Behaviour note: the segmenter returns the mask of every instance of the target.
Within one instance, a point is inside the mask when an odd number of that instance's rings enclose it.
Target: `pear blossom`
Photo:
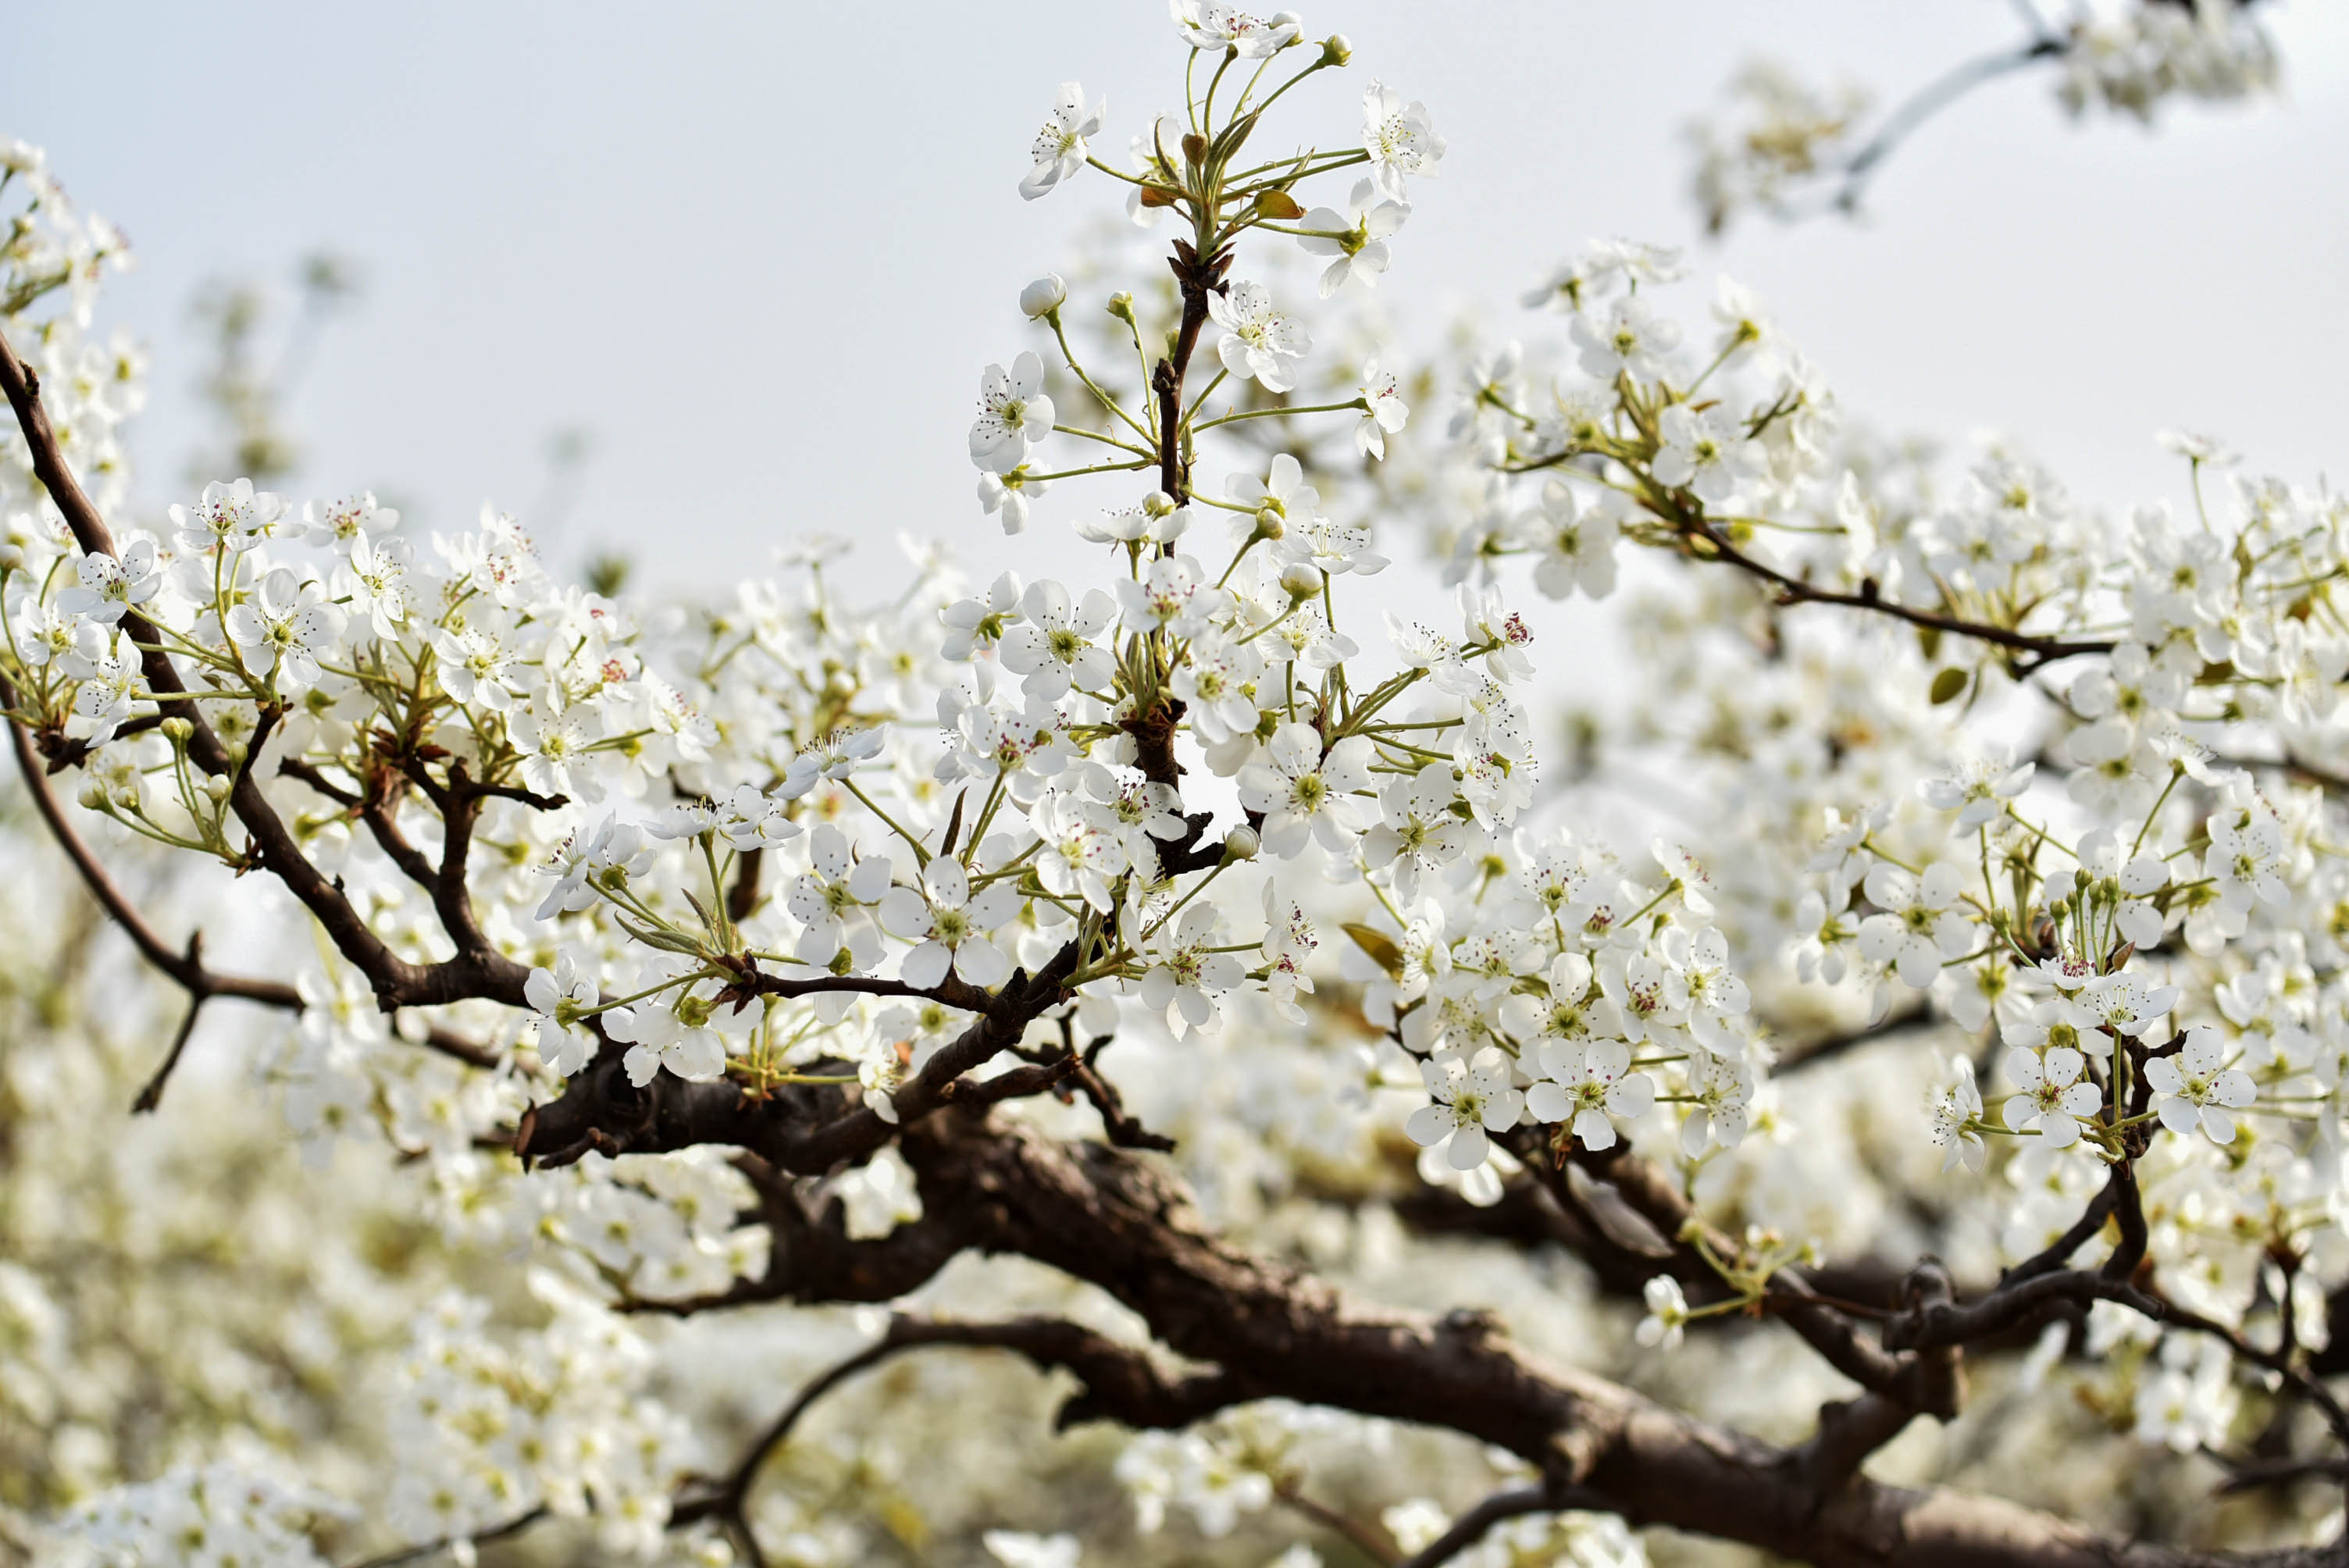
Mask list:
[[[779,790],[787,800],[803,796],[821,779],[845,779],[861,765],[879,756],[886,744],[887,733],[885,727],[874,726],[865,727],[843,727],[831,731],[802,748],[792,758]]]
[[[1569,335],[1579,350],[1578,362],[1587,374],[1609,383],[1619,375],[1628,375],[1635,381],[1651,381],[1662,373],[1663,357],[1680,343],[1681,330],[1671,320],[1657,318],[1642,298],[1635,294],[1615,301],[1598,320],[1578,314],[1569,324]]]
[[[2010,1049],[2005,1059],[2006,1073],[2020,1091],[2007,1100],[2003,1113],[2007,1127],[2022,1132],[2036,1131],[2050,1150],[2068,1147],[2080,1138],[2080,1120],[2095,1116],[2102,1107],[2102,1094],[2095,1084],[2080,1078],[2085,1059],[2078,1050],[2057,1046],[2042,1055],[2022,1048]]]
[[[714,802],[710,814],[710,826],[723,841],[738,851],[761,850],[776,847],[800,836],[802,827],[789,817],[786,800],[745,783]]]
[[[1234,280],[1223,292],[1208,294],[1209,316],[1224,330],[1216,349],[1226,369],[1235,376],[1256,378],[1268,392],[1286,392],[1295,385],[1296,364],[1310,348],[1310,338],[1304,326],[1274,306],[1269,293],[1260,284]]]
[[[2256,1087],[2249,1073],[2226,1066],[2220,1031],[2209,1026],[2199,1026],[2187,1031],[2182,1047],[2175,1057],[2155,1057],[2145,1063],[2145,1075],[2156,1096],[2155,1107],[2164,1127],[2183,1136],[2199,1129],[2212,1141],[2222,1145],[2233,1142],[2236,1128],[2230,1112],[2251,1106],[2256,1097]]]
[[[982,651],[994,649],[1020,617],[1021,585],[1017,573],[1006,572],[994,580],[983,595],[957,600],[940,612],[940,621],[948,633],[940,649],[940,657],[957,662],[968,660]]]
[[[557,879],[534,913],[534,918],[543,922],[563,912],[582,910],[594,903],[605,887],[622,887],[648,869],[650,858],[643,828],[621,821],[608,812],[591,824],[568,833],[539,872]]]
[[[1419,175],[1433,178],[1447,144],[1434,130],[1425,105],[1416,101],[1405,103],[1397,93],[1374,79],[1363,93],[1363,145],[1370,154],[1374,181],[1384,194],[1398,202],[1405,200],[1407,177]]]
[[[1566,599],[1578,590],[1591,599],[1606,598],[1613,590],[1618,577],[1615,548],[1621,532],[1619,521],[1602,506],[1585,507],[1564,482],[1553,480],[1545,483],[1538,510],[1522,515],[1515,531],[1540,555],[1533,575],[1537,589],[1551,599]]]
[[[214,481],[207,485],[196,508],[174,504],[168,511],[181,549],[191,554],[204,554],[219,549],[240,553],[262,542],[286,511],[285,501],[273,492],[256,491],[249,479],[241,479],[232,482]]]
[[[1143,1006],[1168,1018],[1179,1037],[1189,1029],[1212,1029],[1217,1019],[1216,998],[1242,985],[1247,967],[1236,954],[1215,950],[1229,944],[1220,913],[1204,901],[1185,908],[1170,934],[1163,923],[1154,936],[1137,940],[1130,911],[1125,917],[1129,944],[1147,952],[1151,961],[1138,985]]]
[[[1095,543],[1150,544],[1171,545],[1186,532],[1193,519],[1190,506],[1179,506],[1163,491],[1153,490],[1138,504],[1104,510],[1096,519],[1078,519],[1073,525],[1080,537]]]
[[[1691,1313],[1680,1284],[1671,1274],[1658,1274],[1646,1281],[1641,1291],[1647,1313],[1634,1327],[1634,1341],[1644,1346],[1670,1351],[1679,1348]]]
[[[1186,555],[1163,556],[1150,562],[1139,579],[1125,577],[1116,580],[1117,603],[1132,632],[1161,628],[1178,637],[1197,635],[1207,629],[1213,616],[1229,602],[1227,593],[1206,583],[1198,562]]]
[[[1917,788],[1920,797],[1937,810],[1958,812],[1953,829],[1961,834],[1969,833],[2003,816],[2007,803],[2019,796],[2028,787],[2036,768],[2033,762],[2013,763],[2003,754],[1987,753],[1969,758],[1958,770],[1921,780]]]
[[[1012,473],[1025,461],[1031,446],[1050,434],[1056,416],[1051,399],[1044,393],[1045,371],[1041,359],[1032,351],[1023,351],[1015,357],[1009,374],[1000,365],[989,365],[982,374],[978,418],[971,428],[968,443],[971,459],[981,469],[999,476]]]
[[[1945,1174],[1961,1161],[1971,1171],[1981,1172],[1988,1156],[1983,1138],[1971,1128],[1982,1119],[1983,1106],[1976,1082],[1971,1059],[1961,1055],[1953,1060],[1951,1080],[1933,1098],[1930,1118],[1931,1140],[1944,1148],[1940,1169]]]
[[[581,969],[573,953],[560,952],[554,968],[533,967],[524,984],[525,999],[533,1013],[538,1055],[549,1071],[568,1078],[585,1068],[598,1044],[585,1020],[601,998],[593,976]],[[627,1028],[634,1019],[628,1008],[613,1008],[602,1015],[607,1027]]]
[[[1971,941],[1973,927],[1958,906],[1964,877],[1954,865],[1940,861],[1926,868],[1920,877],[1880,861],[1866,874],[1865,892],[1882,913],[1869,916],[1859,926],[1857,940],[1861,954],[1874,962],[1894,965],[1905,984],[1921,990],[1938,978],[1943,960],[1961,955]]]
[[[1130,860],[1117,832],[1095,820],[1075,796],[1059,792],[1048,797],[1042,809],[1031,814],[1031,820],[1042,842],[1034,862],[1038,877],[1047,890],[1062,897],[1080,897],[1092,908],[1106,915],[1116,907],[1110,882],[1127,868]]]
[[[2261,809],[2214,815],[2209,825],[2209,847],[2204,857],[2203,875],[2216,882],[2222,904],[2236,910],[2249,909],[2254,898],[2272,905],[2286,904],[2290,896],[2280,873],[2286,855],[2282,830],[2272,816]]]
[[[1254,733],[1259,713],[1249,690],[1264,673],[1264,661],[1253,643],[1237,643],[1211,632],[1193,641],[1187,660],[1177,669],[1169,686],[1186,706],[1186,717],[1202,741],[1211,745]]]
[[[117,624],[127,611],[146,603],[164,584],[156,568],[156,549],[151,540],[141,538],[131,540],[119,558],[99,552],[86,553],[74,563],[78,585],[57,593],[55,608],[67,617],[82,617],[106,624]]]
[[[1718,1055],[1709,1051],[1701,1054],[1691,1074],[1694,1103],[1682,1122],[1680,1147],[1684,1157],[1699,1158],[1710,1143],[1726,1150],[1737,1148],[1748,1130],[1750,1105],[1757,1088],[1757,1077],[1752,1065],[1741,1056]]]
[[[1364,361],[1358,394],[1366,408],[1353,433],[1357,452],[1365,457],[1386,458],[1386,436],[1401,431],[1407,423],[1410,410],[1400,396],[1400,381],[1393,372],[1382,368],[1378,358]]]
[[[1324,755],[1320,736],[1308,725],[1290,721],[1280,726],[1237,778],[1242,806],[1265,814],[1261,834],[1264,851],[1283,860],[1296,856],[1313,840],[1333,852],[1345,852],[1350,846],[1360,818],[1354,794],[1370,786],[1372,748],[1367,738],[1357,736],[1340,741]]]
[[[1354,185],[1345,211],[1325,206],[1310,209],[1301,221],[1299,244],[1309,255],[1335,257],[1323,270],[1318,285],[1320,297],[1329,299],[1350,281],[1358,281],[1366,288],[1372,288],[1390,264],[1391,252],[1386,241],[1403,225],[1412,211],[1408,202],[1382,197],[1377,183],[1366,178]]]
[[[1019,185],[1022,198],[1031,201],[1047,193],[1082,167],[1088,155],[1087,139],[1099,133],[1106,115],[1106,99],[1097,100],[1090,110],[1085,108],[1083,91],[1079,82],[1061,83],[1054,105],[1037,134],[1031,149],[1032,169]]]
[[[1661,444],[1651,467],[1657,482],[1672,488],[1687,487],[1704,500],[1718,502],[1727,500],[1761,468],[1759,449],[1736,428],[1732,417],[1718,407],[1698,414],[1682,403],[1664,408],[1658,418]]]
[[[1745,1015],[1751,1004],[1747,984],[1730,970],[1727,940],[1718,928],[1707,925],[1692,935],[1677,926],[1664,934],[1663,949],[1669,965],[1665,986],[1667,1006],[1686,1010],[1690,1030],[1699,1043],[1716,1053],[1733,1039],[1731,1020]]]
[[[1080,1568],[1082,1554],[1078,1538],[1066,1532],[1048,1537],[998,1529],[986,1531],[981,1537],[984,1547],[1005,1568]]]
[[[1054,699],[1071,688],[1097,691],[1107,685],[1116,666],[1113,653],[1094,642],[1115,616],[1117,603],[1106,591],[1092,588],[1074,604],[1062,584],[1048,580],[1030,584],[1021,601],[1023,619],[1004,633],[999,655],[1004,669],[1024,676],[1023,688],[1030,698]]]
[[[1088,813],[1096,822],[1110,828],[1117,836],[1130,861],[1136,866],[1146,866],[1154,851],[1151,841],[1180,840],[1187,831],[1179,792],[1172,786],[1151,780],[1136,768],[1087,763],[1080,772],[1081,785],[1089,806]]]
[[[1229,51],[1241,60],[1262,60],[1269,57],[1297,40],[1302,26],[1293,12],[1282,12],[1266,19],[1216,0],[1169,0],[1175,24],[1183,38],[1194,49],[1215,52]]]
[[[592,738],[576,711],[533,704],[508,717],[508,738],[521,757],[523,780],[530,789],[549,796],[585,794],[595,789],[582,762]]]
[[[136,651],[126,645],[118,650],[98,652],[81,659],[74,707],[74,728],[95,745],[104,743],[132,714],[133,704],[138,697],[141,668]]]
[[[1024,462],[1003,473],[982,472],[977,488],[984,514],[999,515],[1005,534],[1015,535],[1025,531],[1031,500],[1041,497],[1050,489],[1049,482],[1027,473]]]
[[[1056,313],[1067,298],[1066,284],[1058,274],[1050,273],[1024,286],[1019,297],[1019,305],[1022,314],[1032,320],[1045,319]]]
[[[838,826],[824,822],[812,830],[810,870],[795,879],[785,898],[786,909],[803,929],[794,952],[803,962],[820,965],[831,963],[847,940],[850,921],[860,918],[864,909],[878,903],[890,890],[891,864],[885,857],[857,858],[854,842]]]
[[[1623,1040],[1592,1037],[1579,1040],[1552,1039],[1542,1046],[1540,1056],[1541,1077],[1527,1092],[1526,1104],[1534,1118],[1545,1123],[1565,1126],[1584,1147],[1595,1151],[1611,1148],[1619,1137],[1612,1117],[1634,1119],[1645,1115],[1655,1102],[1654,1081],[1644,1072],[1630,1071],[1630,1047]]]
[[[345,553],[398,525],[399,512],[395,509],[379,506],[372,490],[335,500],[310,500],[304,502],[300,535],[307,541]]]
[[[1364,865],[1391,878],[1398,895],[1406,902],[1416,900],[1422,875],[1440,870],[1464,851],[1472,838],[1470,827],[1450,810],[1458,793],[1450,764],[1430,761],[1414,775],[1391,778],[1380,791],[1381,820],[1365,833],[1360,843]]]
[[[728,1053],[726,1042],[711,1024],[715,1007],[707,992],[715,992],[715,983],[706,981],[632,1008],[614,1010],[603,1016],[608,1037],[628,1045],[622,1065],[632,1085],[641,1088],[648,1084],[663,1070],[688,1081],[707,1081],[723,1075]]]
[[[348,562],[336,567],[332,584],[337,597],[348,599],[350,614],[365,620],[378,639],[395,639],[409,624],[411,603],[409,578],[413,560],[407,541],[395,537],[376,538],[362,531],[350,539]]]
[[[1009,979],[1014,963],[988,935],[1018,914],[1020,900],[1009,885],[998,882],[974,893],[965,867],[950,856],[937,855],[922,870],[920,889],[892,887],[881,898],[876,914],[885,928],[917,941],[900,964],[900,976],[906,985],[924,989],[937,985],[950,970],[966,983],[988,989]]]
[[[2135,974],[2120,973],[2099,977],[2082,990],[2079,1006],[2091,1015],[2100,1028],[2132,1038],[2140,1037],[2170,1012],[2179,995],[2178,986],[2168,985],[2149,987]]]
[[[1505,1131],[1516,1125],[1525,1108],[1525,1096],[1511,1085],[1508,1058],[1496,1047],[1487,1046],[1472,1057],[1456,1051],[1442,1051],[1421,1064],[1422,1078],[1433,1102],[1412,1112],[1405,1121],[1405,1133],[1423,1148],[1444,1144],[1450,1167],[1462,1171],[1483,1165],[1489,1152],[1488,1133]]]
[[[1614,1147],[1617,1130],[1611,1118],[1641,1119],[1656,1102],[1656,1079],[1630,1071],[1630,1047],[1619,1040],[1586,1037],[1586,1040],[1551,1040],[1541,1047],[1541,1077],[1525,1095],[1526,1107],[1541,1121],[1563,1125],[1591,1151]]]
[[[523,671],[500,634],[487,626],[469,625],[461,630],[438,629],[429,640],[439,659],[439,675],[442,687],[458,702],[500,713],[512,709],[518,697],[514,684],[523,678]]]
[[[290,696],[316,684],[321,676],[320,656],[331,652],[344,632],[344,612],[328,599],[324,586],[315,580],[301,581],[291,569],[278,568],[265,575],[252,598],[231,608],[224,625],[246,671],[256,678],[274,676],[275,690]]]

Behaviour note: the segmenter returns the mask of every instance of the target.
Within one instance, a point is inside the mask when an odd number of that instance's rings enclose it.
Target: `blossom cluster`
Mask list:
[[[1266,116],[1352,51],[1280,15],[1175,0],[1185,101],[1136,134],[1123,169],[1095,156],[1108,105],[1064,85],[1028,151],[1023,197],[1115,181],[1136,229],[1182,235],[1132,294],[1047,274],[1019,295],[1030,342],[985,367],[967,446],[982,508],[1009,531],[1065,521],[1076,538],[1057,576],[963,573],[944,548],[912,541],[895,595],[859,604],[840,592],[836,542],[812,539],[717,602],[658,615],[558,580],[512,515],[428,534],[367,493],[300,500],[226,479],[106,543],[69,529],[17,446],[0,449],[0,699],[118,852],[155,849],[302,884],[321,951],[262,1070],[314,1167],[357,1151],[419,1169],[447,1236],[532,1261],[533,1330],[460,1290],[433,1299],[380,1384],[398,1451],[384,1518],[409,1540],[462,1539],[543,1511],[592,1521],[607,1552],[655,1555],[692,1454],[684,1420],[648,1394],[656,1350],[611,1310],[719,1299],[771,1277],[758,1202],[778,1191],[857,1243],[923,1219],[923,1194],[888,1134],[938,1103],[941,1074],[1117,1069],[1216,1213],[1312,1255],[1369,1253],[1374,1222],[1314,1213],[1310,1191],[1483,1210],[1552,1174],[1660,1271],[1616,1335],[1659,1362],[1702,1360],[1705,1322],[1764,1305],[1784,1271],[1878,1243],[1896,1210],[1945,1213],[1951,1254],[1983,1272],[2041,1251],[2126,1173],[2166,1299],[2230,1330],[2276,1315],[2313,1343],[2341,1249],[2349,990],[2349,861],[2339,849],[2349,506],[2324,489],[2243,480],[2214,439],[2169,437],[2193,511],[2146,507],[2116,524],[2004,442],[1957,469],[1846,428],[1831,386],[1749,293],[1723,280],[1702,325],[1674,306],[1678,254],[1629,239],[1590,244],[1525,296],[1563,330],[1408,372],[1352,312],[1407,262],[1408,221],[1447,150],[1425,106],[1375,80],[1345,102],[1346,139],[1277,152]],[[8,340],[31,343],[69,458],[99,474],[140,367],[78,337],[111,232],[75,219],[30,153],[7,154],[33,207],[6,261]],[[1123,1449],[1138,1528],[1224,1535],[1293,1496],[1320,1416],[1262,1403]],[[711,1147],[630,1154],[603,1127],[535,1173],[494,1156],[593,1093],[673,1109],[725,1084],[740,1104],[813,1107],[874,1141],[802,1180]],[[2199,1339],[2104,1304],[2079,1367],[2019,1373],[2075,1378],[2144,1441],[2178,1453],[2229,1442],[2253,1385]],[[1542,772],[1535,605],[1516,597],[1521,564],[1537,597],[1629,633],[1601,760]],[[88,1513],[106,1551],[197,1514],[265,1561],[308,1562],[305,1505],[221,1472],[175,1471]],[[1770,127],[1717,174],[1719,211],[1820,165],[1857,108],[1754,77]],[[1513,1522],[1461,1561],[1643,1562],[1619,1523],[1570,1512]],[[1795,1069],[1911,1024],[1951,1052],[1906,1051],[1878,1099],[1806,1089]],[[1588,1172],[1625,1154],[1658,1165],[1693,1218],[1662,1236]],[[41,1284],[0,1264],[0,1319],[45,1346],[64,1335]],[[1450,594],[1401,606],[1378,580],[1416,535]],[[993,1530],[986,1549],[1013,1565],[1074,1563],[1074,1540]],[[1640,800],[1605,825],[1570,776],[1619,763]],[[1380,1528],[1405,1553],[1441,1534],[1441,1511],[1417,1500],[1384,1509]],[[852,1562],[864,1537],[811,1514],[801,1558]],[[2220,47],[2149,21],[2165,60]],[[1084,1115],[1040,1095],[1006,1116]]]

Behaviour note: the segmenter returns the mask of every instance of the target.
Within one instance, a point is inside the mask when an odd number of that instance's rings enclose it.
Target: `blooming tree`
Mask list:
[[[285,1016],[258,1069],[311,1170],[320,1247],[268,1285],[282,1354],[331,1384],[338,1346],[365,1364],[376,1439],[223,1395],[239,1433],[129,1459],[120,1405],[65,1377],[84,1294],[0,1260],[0,1412],[49,1439],[0,1515],[0,1538],[63,1562],[388,1563],[574,1526],[610,1556],[811,1563],[919,1557],[936,1532],[1008,1564],[1077,1563],[1087,1542],[998,1481],[1020,1389],[899,1381],[872,1417],[916,1421],[913,1462],[807,1438],[843,1384],[926,1347],[990,1348],[1064,1378],[1053,1425],[1118,1432],[1094,1458],[1133,1503],[1102,1548],[1129,1560],[1336,1562],[1637,1563],[1702,1538],[1821,1563],[2021,1563],[2334,1561],[2349,1421],[2333,1390],[2349,1006],[2349,864],[2341,843],[2349,506],[2323,489],[2236,480],[2217,441],[2168,437],[2196,504],[2107,519],[2006,446],[1959,469],[1844,430],[1826,381],[1742,289],[1688,312],[1674,253],[1627,240],[1592,244],[1528,297],[1564,331],[1414,375],[1348,305],[1406,253],[1413,197],[1446,154],[1427,107],[1379,80],[1341,91],[1350,45],[1223,5],[1175,0],[1181,103],[1105,160],[1108,106],[1067,83],[1040,121],[1022,196],[1119,186],[1150,264],[1097,299],[1049,276],[1021,293],[1029,343],[984,370],[968,445],[983,511],[1016,532],[1074,494],[1091,570],[1027,583],[922,546],[894,600],[847,602],[824,545],[679,616],[554,581],[512,516],[420,540],[366,494],[298,504],[240,479],[129,527],[115,428],[137,407],[138,357],[85,336],[118,238],[72,208],[32,150],[5,150],[0,374],[16,424],[0,455],[0,688],[31,810],[98,908],[183,1001],[134,1103],[171,1120],[181,1051],[217,1003]],[[1625,699],[1566,770],[1588,781],[1671,770],[1628,812],[1542,780],[1530,589],[1619,633]],[[160,859],[164,886],[269,885],[316,950],[294,980],[218,968],[129,891]],[[130,1207],[152,1187],[40,1133],[112,1081],[44,1045],[12,1092],[29,1150]],[[1408,547],[1452,593],[1374,616],[1376,579]],[[268,1141],[233,1095],[215,1143]],[[339,1435],[304,1467],[304,1420]]]

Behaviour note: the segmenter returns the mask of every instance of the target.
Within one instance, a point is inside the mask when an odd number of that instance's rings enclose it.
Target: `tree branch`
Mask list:
[[[670,1514],[672,1526],[719,1519],[743,1545],[754,1568],[767,1561],[748,1523],[746,1505],[759,1472],[813,1404],[843,1383],[908,1349],[937,1346],[1000,1348],[1021,1355],[1041,1371],[1063,1369],[1075,1373],[1083,1387],[1063,1403],[1055,1419],[1056,1430],[1091,1420],[1115,1420],[1133,1428],[1180,1428],[1231,1404],[1257,1397],[1247,1385],[1221,1373],[1201,1373],[1169,1380],[1144,1354],[1067,1320],[1036,1316],[988,1323],[897,1315],[879,1340],[828,1369],[806,1386],[749,1448],[733,1470],[706,1495],[681,1501]]]
[[[233,763],[197,702],[192,700],[151,623],[135,610],[125,613],[121,626],[141,648],[142,671],[150,692],[165,714],[188,720],[190,758],[208,775],[231,778],[230,807],[248,835],[250,861],[270,870],[309,911],[341,954],[369,979],[382,1011],[482,997],[520,1007],[528,969],[492,951],[466,952],[443,964],[417,965],[401,958],[378,936],[344,895],[308,859],[251,776],[256,745],[239,765]],[[112,533],[67,465],[40,397],[38,379],[0,335],[0,382],[30,449],[35,471],[84,553],[119,555]]]
[[[2020,675],[2066,658],[2110,652],[2115,645],[2112,640],[2066,640],[2027,634],[1985,623],[1971,622],[1936,612],[1917,609],[1880,596],[1870,581],[1857,593],[1823,589],[1761,562],[1741,552],[1706,521],[1701,517],[1682,524],[1684,534],[1709,546],[1713,555],[1780,588],[1780,605],[1810,603],[1857,608],[1897,618],[1918,626],[1972,638],[2007,650],[2035,655],[2029,663],[2015,667]]]
[[[1829,1568],[2195,1568],[2238,1562],[2274,1568],[2338,1562],[2333,1548],[2237,1557],[2111,1540],[2068,1522],[1991,1498],[1883,1486],[1859,1475],[1826,1495],[1790,1482],[1798,1457],[1782,1449],[1676,1414],[1590,1375],[1534,1362],[1479,1315],[1441,1320],[1361,1306],[1309,1274],[1254,1257],[1207,1233],[1179,1185],[1140,1156],[1098,1144],[1055,1145],[1036,1133],[950,1109],[905,1134],[905,1150],[927,1203],[959,1191],[983,1194],[968,1207],[978,1247],[1019,1253],[1103,1288],[1142,1315],[1158,1339],[1186,1357],[1216,1363],[1265,1394],[1436,1426],[1505,1447],[1541,1467],[1553,1484],[1578,1487],[1568,1505],[1613,1511],[1636,1526],[1657,1524],[1737,1542]]]

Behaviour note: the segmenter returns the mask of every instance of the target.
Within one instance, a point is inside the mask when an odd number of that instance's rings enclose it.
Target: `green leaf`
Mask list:
[[[1402,971],[1402,954],[1397,944],[1389,937],[1373,927],[1357,923],[1344,923],[1341,928],[1360,948],[1392,977],[1400,980]]]

